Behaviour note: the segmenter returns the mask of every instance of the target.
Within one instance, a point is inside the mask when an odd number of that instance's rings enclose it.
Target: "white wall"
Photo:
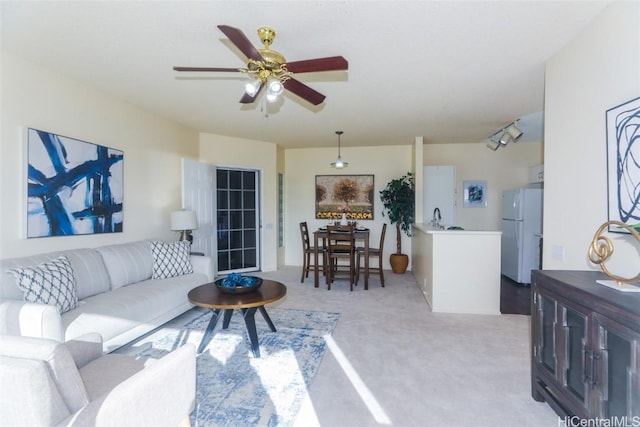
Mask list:
[[[450,144],[424,144],[424,157],[423,162],[425,166],[452,165],[456,166],[456,224],[468,230],[500,230],[501,198],[503,190],[524,186],[528,183],[529,166],[540,165],[543,161],[542,142],[513,143],[496,151],[489,150],[483,141],[474,143]],[[487,203],[487,208],[463,208],[463,180],[486,180],[488,188]],[[424,212],[424,222],[431,220],[431,212]]]
[[[2,55],[0,90],[2,94],[1,104],[0,179],[0,258],[9,258],[57,250],[81,247],[92,247],[147,238],[176,239],[176,235],[169,230],[169,213],[180,207],[180,158],[184,156],[197,157],[198,143],[196,132],[144,112],[131,105],[60,75],[51,72],[3,50]],[[26,167],[24,130],[27,126],[114,148],[124,151],[124,231],[120,233],[85,236],[74,236],[24,239],[23,229],[26,212]]]
[[[606,9],[580,34],[562,50],[551,58],[546,69],[545,114],[545,177],[544,242],[543,265],[545,269],[599,269],[587,260],[588,247],[598,227],[608,219],[605,111],[640,95],[640,2],[615,2]],[[609,266],[615,273],[630,276],[637,274],[640,263],[638,244],[632,244],[629,237],[624,238],[617,234],[609,234],[614,240],[614,258]],[[564,260],[551,255],[554,250],[564,249]]]
[[[262,141],[251,140],[201,133],[200,138],[200,161],[218,166],[247,168],[260,170],[262,177],[262,185],[263,197],[261,201],[262,219],[262,271],[268,271],[277,270],[278,261],[277,210],[277,160],[278,148],[276,144]]]
[[[290,149],[285,151],[285,216],[285,265],[302,265],[302,247],[299,229],[299,222],[307,221],[310,231],[327,224],[326,220],[315,220],[315,175],[366,174],[373,174],[375,190],[374,219],[370,221],[360,221],[361,225],[371,229],[371,245],[378,245],[382,224],[389,223],[387,216],[380,215],[383,207],[378,194],[390,180],[400,177],[412,170],[412,141],[407,141],[407,146],[357,147],[342,147],[341,157],[350,164],[347,168],[340,170],[333,169],[330,165],[335,159],[337,153],[335,148]],[[385,269],[390,269],[389,255],[396,252],[396,228],[388,226],[386,235],[383,259]],[[402,252],[411,257],[411,246],[409,237],[402,233]]]

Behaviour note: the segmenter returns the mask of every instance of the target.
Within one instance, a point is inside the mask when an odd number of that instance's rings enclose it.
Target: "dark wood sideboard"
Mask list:
[[[603,273],[592,271],[562,271],[538,270],[532,272],[531,329],[531,375],[532,397],[538,401],[546,401],[561,417],[574,416],[586,419],[639,419],[640,415],[640,293],[621,292],[596,283],[600,279],[608,279]]]

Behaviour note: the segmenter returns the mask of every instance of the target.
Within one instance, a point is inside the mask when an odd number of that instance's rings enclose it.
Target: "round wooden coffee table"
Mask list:
[[[286,295],[286,286],[279,282],[265,279],[260,287],[255,291],[243,294],[235,294],[222,292],[214,283],[208,283],[197,287],[188,292],[188,301],[197,306],[211,309],[213,313],[197,351],[201,354],[213,337],[215,328],[222,310],[224,315],[223,324],[223,329],[227,329],[234,310],[241,309],[254,357],[260,358],[260,354],[255,322],[255,314],[258,309],[272,331],[276,333],[276,329],[268,315],[264,306],[269,303],[275,302]]]

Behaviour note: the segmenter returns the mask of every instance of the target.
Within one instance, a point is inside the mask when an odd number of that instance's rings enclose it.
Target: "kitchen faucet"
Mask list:
[[[439,224],[442,218],[441,217],[440,209],[437,207],[435,208],[434,209],[432,219],[432,223],[435,227],[439,227]]]

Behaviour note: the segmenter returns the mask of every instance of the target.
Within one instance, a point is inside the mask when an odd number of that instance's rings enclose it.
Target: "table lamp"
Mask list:
[[[192,210],[179,210],[171,213],[171,219],[170,219],[172,231],[180,231],[180,240],[184,240],[188,241],[192,243],[193,237],[191,231],[198,228],[196,212]]]

